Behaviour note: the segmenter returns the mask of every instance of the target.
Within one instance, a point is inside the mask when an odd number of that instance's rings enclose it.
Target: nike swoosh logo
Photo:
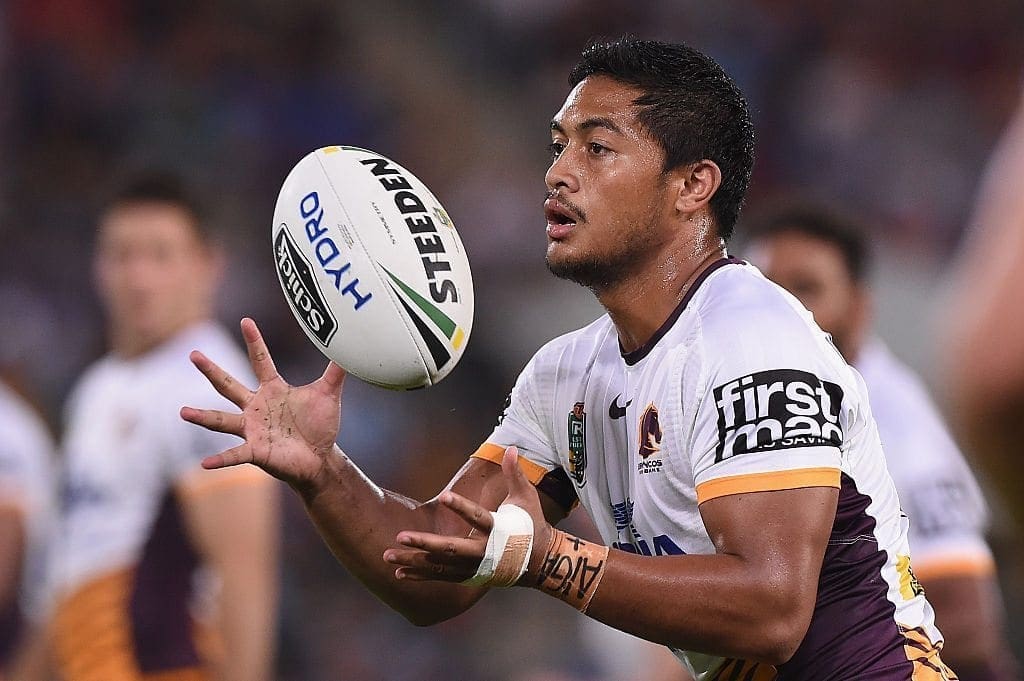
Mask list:
[[[631,403],[631,399],[626,402],[624,406],[618,406],[618,401],[621,396],[621,393],[615,397],[609,407],[609,417],[614,420],[625,417],[627,412],[626,409]]]

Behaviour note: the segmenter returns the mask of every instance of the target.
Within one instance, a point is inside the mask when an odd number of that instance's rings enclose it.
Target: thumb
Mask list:
[[[519,454],[517,447],[511,446],[505,449],[502,461],[502,469],[506,482],[509,496],[518,496],[532,487],[518,464]]]
[[[321,377],[321,380],[326,388],[325,392],[332,397],[339,397],[342,391],[343,385],[347,372],[332,360],[327,366]]]

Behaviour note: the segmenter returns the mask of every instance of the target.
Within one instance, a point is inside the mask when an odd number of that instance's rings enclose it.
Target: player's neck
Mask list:
[[[699,276],[713,263],[728,255],[723,243],[716,243],[693,253],[691,257],[679,258],[675,252],[638,275],[596,293],[599,301],[607,311],[616,328],[622,349],[627,353],[642,347],[665,322],[683,299]]]
[[[859,334],[847,339],[841,344],[834,339],[833,340],[837,348],[848,364],[855,365],[861,359],[864,342],[864,338]]]

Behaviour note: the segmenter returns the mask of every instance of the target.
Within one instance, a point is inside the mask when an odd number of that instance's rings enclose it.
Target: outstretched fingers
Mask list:
[[[263,338],[255,322],[250,318],[246,317],[241,320],[241,331],[245,341],[250,362],[254,372],[261,385],[277,378],[279,374]]]
[[[442,504],[455,512],[465,520],[475,529],[488,534],[493,526],[493,517],[490,511],[475,502],[452,491],[445,491],[440,495],[439,499]]]
[[[400,546],[388,549],[383,556],[384,560],[396,567],[396,577],[402,579],[423,580],[428,579],[461,582],[474,574],[483,554],[485,541],[479,538],[473,539],[443,536],[430,533],[406,531],[398,535],[397,540]]]
[[[185,406],[181,408],[180,415],[182,419],[189,422],[217,432],[232,434],[244,438],[244,418],[242,414],[233,414],[219,410],[199,409]]]
[[[197,349],[190,353],[189,357],[192,362],[207,379],[218,393],[243,410],[253,396],[253,392]]]
[[[463,558],[469,558],[479,560],[483,543],[480,538],[475,539],[445,536],[426,532],[404,531],[397,536],[397,540],[401,545],[445,557],[449,557],[453,562]]]
[[[204,469],[215,469],[227,467],[245,463],[253,463],[253,458],[251,448],[246,442],[235,447],[207,457],[202,460],[201,464]]]

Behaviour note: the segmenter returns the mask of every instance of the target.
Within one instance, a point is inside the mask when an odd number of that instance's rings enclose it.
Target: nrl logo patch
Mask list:
[[[584,409],[584,402],[576,402],[568,416],[569,468],[569,473],[578,486],[585,485],[585,475],[587,460],[586,454],[585,423],[586,415]]]

